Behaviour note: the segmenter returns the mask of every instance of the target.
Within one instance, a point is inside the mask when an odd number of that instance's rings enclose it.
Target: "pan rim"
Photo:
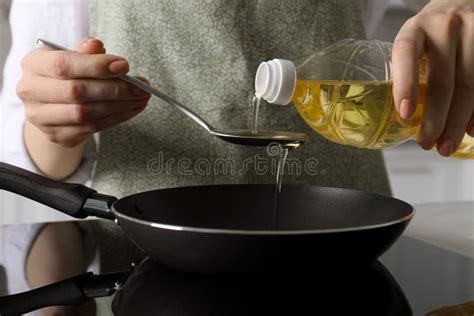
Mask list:
[[[182,226],[153,222],[135,218],[121,213],[112,206],[112,211],[120,223],[120,218],[146,226],[152,226],[150,227],[166,230],[187,232],[194,233],[214,234],[233,235],[261,235],[265,236],[288,235],[326,234],[335,233],[341,233],[371,230],[391,226],[409,221],[414,217],[416,210],[411,204],[406,204],[412,208],[412,212],[409,214],[399,219],[388,222],[377,224],[351,227],[328,229],[300,230],[252,230],[230,229],[209,228],[199,227]]]

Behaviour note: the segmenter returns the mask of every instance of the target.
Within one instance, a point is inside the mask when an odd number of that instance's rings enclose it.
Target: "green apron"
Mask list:
[[[231,0],[142,0],[138,1],[112,0],[91,0],[91,34],[104,41],[108,53],[126,57],[130,64],[130,74],[145,77],[165,93],[188,106],[216,127],[234,129],[250,127],[254,76],[260,62],[274,58],[290,59],[299,65],[316,50],[343,38],[364,38],[359,1],[343,0],[316,1],[312,0]],[[100,147],[93,183],[98,191],[120,197],[142,191],[170,187],[209,184],[240,183],[275,183],[276,157],[267,156],[267,149],[238,146],[226,143],[212,136],[177,110],[153,97],[146,111],[131,120],[100,133]],[[290,154],[292,161],[284,177],[285,184],[308,184],[351,188],[390,195],[390,189],[381,153],[338,145],[327,141],[310,129],[292,106],[283,107],[264,103],[261,107],[260,124],[261,129],[306,132],[311,138],[310,142]]]

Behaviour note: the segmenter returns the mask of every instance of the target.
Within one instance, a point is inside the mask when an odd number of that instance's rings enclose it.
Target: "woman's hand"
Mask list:
[[[23,59],[22,64],[23,75],[17,87],[17,95],[24,102],[27,121],[36,127],[52,142],[65,147],[73,147],[78,145],[94,133],[127,120],[141,112],[147,105],[150,95],[117,78],[127,73],[129,69],[127,61],[120,57],[105,54],[105,50],[101,41],[89,37],[78,43],[75,52],[69,51],[55,51],[44,48],[35,49]]]
[[[127,61],[120,57],[105,54],[103,43],[97,39],[89,38],[79,42],[75,51],[55,51],[43,48],[35,49],[22,60],[23,75],[17,87],[17,94],[24,104],[26,116],[24,131],[25,144],[32,160],[44,175],[54,179],[63,179],[74,173],[81,161],[86,142],[94,133],[130,119],[145,109],[151,95],[117,78],[128,72],[129,68]]]
[[[436,145],[440,155],[449,156],[458,148],[466,132],[474,137],[474,0],[431,0],[417,15],[407,21],[403,26],[396,37],[392,53],[394,93],[394,100],[401,117],[408,118],[414,114],[418,96],[419,68],[419,61],[423,54],[427,57],[427,85],[423,119],[417,138],[418,144],[427,150]]]

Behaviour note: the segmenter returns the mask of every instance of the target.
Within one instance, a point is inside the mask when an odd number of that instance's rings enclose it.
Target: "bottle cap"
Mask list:
[[[268,102],[273,104],[286,105],[290,103],[294,90],[296,82],[296,68],[292,61],[281,59],[274,59],[260,64],[255,77],[255,87],[256,95],[264,99]]]

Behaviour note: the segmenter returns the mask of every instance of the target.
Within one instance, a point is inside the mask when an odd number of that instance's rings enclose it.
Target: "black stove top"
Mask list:
[[[389,273],[380,263],[374,263],[370,268],[362,269],[349,273],[342,273],[334,271],[286,271],[286,275],[278,274],[228,279],[219,279],[187,274],[171,270],[146,259],[136,269],[127,281],[125,287],[117,293],[112,307],[115,315],[193,315],[197,316],[212,315],[238,316],[243,315],[338,315],[345,311],[361,315],[411,315],[411,309],[403,293]]]
[[[424,315],[430,311],[437,309],[443,306],[452,306],[467,303],[463,309],[469,308],[469,315],[474,315],[474,258],[470,258],[411,238],[402,236],[382,257],[381,261],[390,272],[402,289],[410,304],[414,315]],[[441,313],[435,315],[461,315],[459,314],[445,314]],[[473,256],[474,254],[474,243],[473,245]]]
[[[377,262],[366,269],[351,269],[351,258],[347,258],[347,268],[321,271],[287,271],[280,274],[233,279],[218,279],[182,273],[159,265],[148,259],[142,261],[128,279],[123,289],[118,292],[112,305],[115,315],[294,315],[423,315],[442,306],[457,305],[474,301],[474,260],[407,237],[401,237],[399,241]]]
[[[220,278],[191,274],[171,269],[145,258],[130,271],[97,276],[89,274],[73,278],[74,282],[67,281],[72,290],[80,283],[82,289],[76,298],[95,297],[113,294],[116,282],[123,283],[114,298],[107,301],[100,299],[98,303],[104,305],[98,310],[108,309],[107,313],[97,315],[110,315],[112,311],[116,315],[177,315],[181,316],[222,315],[226,316],[249,315],[369,315],[383,316],[426,315],[432,316],[453,315],[474,315],[474,259],[408,237],[402,236],[379,261],[363,268],[353,266],[351,257],[335,266],[311,270],[296,269],[236,278]],[[20,294],[7,306],[24,309],[25,299],[32,300],[33,296]],[[50,299],[52,291],[46,291],[42,298]],[[63,296],[63,292],[56,291],[54,295]],[[456,306],[456,308],[442,308],[447,306]],[[1,299],[0,305],[7,303]],[[55,289],[63,289],[63,285]]]

